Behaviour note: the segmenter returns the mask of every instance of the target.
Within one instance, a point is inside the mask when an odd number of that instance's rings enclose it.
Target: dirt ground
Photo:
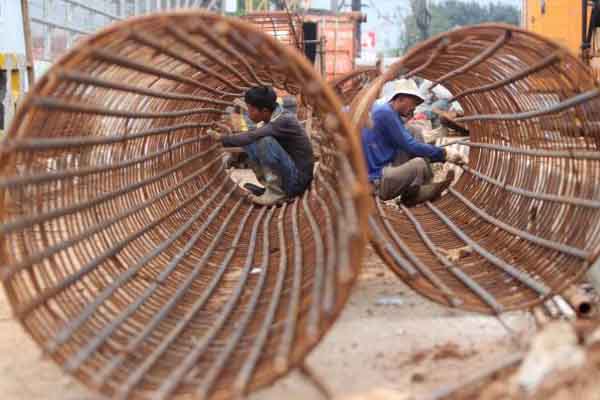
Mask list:
[[[435,389],[461,380],[474,373],[484,366],[513,352],[516,346],[496,319],[444,308],[418,296],[399,281],[370,250],[358,283],[340,319],[324,340],[308,358],[308,363],[332,391],[336,400],[388,400],[422,398]],[[0,400],[93,400],[98,398],[67,376],[51,362],[42,358],[39,350],[11,317],[3,292],[0,299]],[[319,399],[318,392],[297,373],[292,373],[271,387],[251,395],[250,400],[296,400]],[[514,331],[526,336],[533,332],[535,324],[529,313],[513,313],[503,318]]]

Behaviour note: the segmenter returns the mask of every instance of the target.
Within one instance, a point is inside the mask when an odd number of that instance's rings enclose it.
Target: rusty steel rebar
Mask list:
[[[583,318],[587,318],[594,317],[597,312],[597,305],[594,301],[592,297],[581,288],[576,285],[573,285],[563,292],[563,296],[568,302],[575,311],[579,317]]]
[[[222,399],[243,396],[297,367],[305,372],[304,359],[338,317],[360,268],[368,204],[364,164],[356,134],[341,110],[340,102],[300,53],[286,47],[248,23],[199,11],[152,15],[119,23],[85,39],[55,65],[30,91],[0,149],[0,194],[1,208],[0,276],[14,314],[31,336],[57,364],[89,386],[111,398],[163,399],[190,392],[198,398]],[[208,128],[229,132],[223,118],[248,87],[271,84],[280,92],[300,98],[302,107],[310,110],[322,155],[311,189],[289,204],[268,209],[250,204],[223,166],[221,147],[207,133]]]
[[[381,74],[379,65],[371,67],[362,67],[329,81],[330,86],[331,85],[342,101],[344,105],[350,104],[350,103],[362,89]]]
[[[514,309],[531,308],[550,299],[580,279],[590,267],[600,262],[600,193],[597,188],[600,171],[599,91],[590,70],[563,48],[549,40],[511,26],[487,24],[455,30],[440,35],[418,46],[353,98],[351,117],[358,127],[365,126],[372,105],[386,82],[403,77],[420,77],[445,86],[464,109],[466,115],[455,120],[466,125],[470,137],[459,144],[469,148],[469,162],[458,181],[437,201],[409,208],[378,202],[375,215],[370,218],[371,240],[378,252],[399,277],[419,293],[445,305],[494,314]],[[465,247],[471,250],[463,256],[450,259],[446,255]]]

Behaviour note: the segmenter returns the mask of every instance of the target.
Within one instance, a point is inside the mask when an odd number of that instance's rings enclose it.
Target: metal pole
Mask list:
[[[586,274],[586,277],[589,282],[594,288],[597,293],[600,293],[600,263],[596,263],[590,268]]]
[[[330,0],[330,8],[332,12],[337,13],[338,11],[338,1],[336,0]]]
[[[46,60],[51,60],[52,56],[51,51],[51,44],[53,29],[50,25],[45,25],[46,34],[44,37],[44,42],[43,55],[42,57]],[[44,18],[48,18],[49,14],[49,11],[52,7],[52,0],[45,0],[43,4],[43,14]]]
[[[326,58],[326,38],[327,37],[323,36],[321,38],[321,42],[319,46],[320,64],[321,76],[325,79],[327,79],[327,74],[326,61],[325,56]]]
[[[586,51],[589,46],[589,43],[587,43],[587,6],[588,0],[582,0],[582,43],[581,48],[582,52],[581,53],[582,59],[586,60],[585,59],[585,55]]]
[[[25,38],[26,54],[27,67],[28,83],[28,87],[31,87],[33,85],[35,77],[34,72],[34,63],[32,51],[32,42],[30,21],[29,14],[29,9],[28,0],[21,0],[21,4],[23,23],[24,34]]]
[[[362,19],[356,23],[355,28],[356,33],[355,46],[355,53],[353,57],[362,57]],[[351,0],[351,8],[352,12],[362,12],[362,4],[361,0]]]

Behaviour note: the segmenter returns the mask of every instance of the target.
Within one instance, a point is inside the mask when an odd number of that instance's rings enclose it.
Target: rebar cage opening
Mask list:
[[[86,39],[59,61],[31,90],[0,148],[1,254],[1,278],[15,316],[38,344],[64,370],[110,398],[166,398],[189,392],[200,398],[233,398],[269,384],[299,364],[327,331],[343,307],[357,274],[363,250],[368,201],[363,161],[356,134],[340,111],[340,102],[299,53],[285,47],[247,23],[201,12],[184,12],[146,16],[118,23]],[[319,122],[322,156],[311,189],[288,205],[270,208],[256,207],[246,200],[223,168],[220,145],[207,134],[208,129],[223,130],[222,117],[249,86],[270,85],[288,93],[301,95]]]
[[[600,172],[599,90],[590,70],[566,50],[546,39],[511,26],[489,24],[455,30],[438,36],[416,47],[382,76],[358,94],[352,104],[354,124],[364,126],[371,106],[385,83],[396,78],[420,76],[449,89],[465,111],[465,116],[456,120],[469,128],[469,161],[460,178],[440,200],[411,208],[402,208],[376,201],[376,213],[370,220],[371,242],[398,276],[419,293],[445,305],[493,314],[535,306],[577,281],[591,265],[598,262],[600,193],[597,184]],[[449,255],[461,248],[470,250],[467,255],[454,258]]]

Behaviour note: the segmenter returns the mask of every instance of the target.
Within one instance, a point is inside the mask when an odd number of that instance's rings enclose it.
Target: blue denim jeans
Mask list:
[[[275,138],[268,136],[260,139],[244,147],[250,161],[261,169],[267,168],[280,178],[282,188],[288,197],[292,197],[300,195],[305,191],[309,184],[311,179],[299,171],[291,157],[283,148]]]

